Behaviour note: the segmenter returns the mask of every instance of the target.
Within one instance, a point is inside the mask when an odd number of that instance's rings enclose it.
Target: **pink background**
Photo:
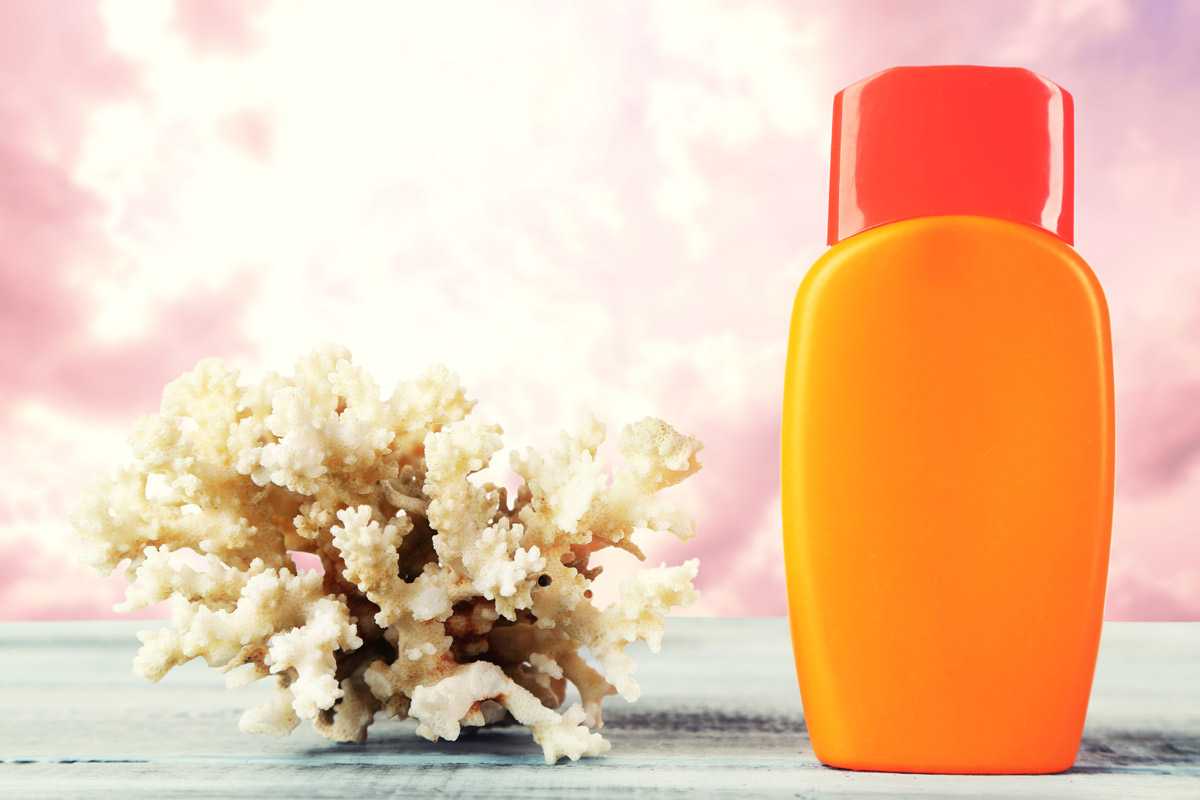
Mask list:
[[[545,445],[591,410],[610,428],[652,413],[705,440],[705,470],[675,494],[700,522],[695,543],[651,546],[652,563],[702,557],[700,614],[784,614],[777,471],[781,371],[792,295],[808,264],[823,251],[831,100],[837,89],[897,64],[968,63],[1027,66],[1067,87],[1077,110],[1077,246],[1098,272],[1111,304],[1118,386],[1118,481],[1108,619],[1200,620],[1200,274],[1194,241],[1200,220],[1200,4],[1109,0],[1061,2],[644,3],[221,2],[206,0],[44,3],[0,1],[0,619],[103,618],[123,587],[80,566],[66,515],[91,475],[124,457],[123,438],[138,415],[156,410],[162,386],[206,356],[218,355],[251,372],[281,368],[322,340],[342,341],[386,386],[438,360],[458,371],[479,402],[476,417],[504,424],[508,446]]]

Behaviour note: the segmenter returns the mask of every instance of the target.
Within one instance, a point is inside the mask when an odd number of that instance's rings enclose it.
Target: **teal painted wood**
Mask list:
[[[840,796],[875,797],[1048,797],[1200,798],[1200,623],[1119,623],[1106,625],[1083,748],[1073,771],[1055,776],[921,776],[847,772],[823,767],[814,759],[805,731],[785,622],[780,619],[685,619],[670,620],[661,655],[637,652],[643,698],[633,705],[609,697],[604,732],[613,744],[608,756],[548,766],[524,729],[485,730],[453,742],[430,743],[414,735],[412,722],[379,721],[364,745],[331,745],[305,725],[281,741],[240,733],[236,725],[241,711],[265,698],[266,686],[227,691],[220,676],[198,663],[179,668],[155,686],[134,677],[129,664],[138,644],[134,633],[151,623],[0,623],[0,798],[64,796],[127,797],[277,797],[472,796],[486,793],[502,797],[613,796],[775,797]]]

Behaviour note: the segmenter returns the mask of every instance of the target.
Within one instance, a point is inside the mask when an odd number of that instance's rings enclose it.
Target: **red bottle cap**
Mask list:
[[[1070,94],[1050,81],[1026,69],[970,66],[893,67],[850,86],[835,96],[830,200],[829,245],[869,228],[902,219],[951,214],[987,216],[1037,226],[1073,243],[1073,103]]]

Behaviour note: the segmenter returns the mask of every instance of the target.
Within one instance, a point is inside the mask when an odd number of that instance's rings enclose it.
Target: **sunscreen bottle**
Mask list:
[[[969,66],[890,68],[845,89],[835,97],[828,250],[805,275],[795,301],[785,375],[781,482],[790,626],[803,705],[815,755],[826,764],[850,769],[939,773],[1050,773],[1071,768],[1080,743],[1100,634],[1110,541],[1114,471],[1114,415],[1111,341],[1106,301],[1094,274],[1073,248],[1073,105],[1068,92],[1028,70]]]

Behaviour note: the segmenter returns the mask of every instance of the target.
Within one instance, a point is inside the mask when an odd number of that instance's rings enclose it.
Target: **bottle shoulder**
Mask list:
[[[1107,306],[1102,289],[1092,269],[1073,247],[1047,231],[1019,223],[979,216],[951,215],[903,220],[863,231],[830,247],[805,274],[797,293],[797,307],[832,289],[844,289],[856,284],[875,287],[894,282],[908,285],[963,280],[975,283],[1025,281],[1067,292],[1073,289],[1090,297],[1107,315]]]

